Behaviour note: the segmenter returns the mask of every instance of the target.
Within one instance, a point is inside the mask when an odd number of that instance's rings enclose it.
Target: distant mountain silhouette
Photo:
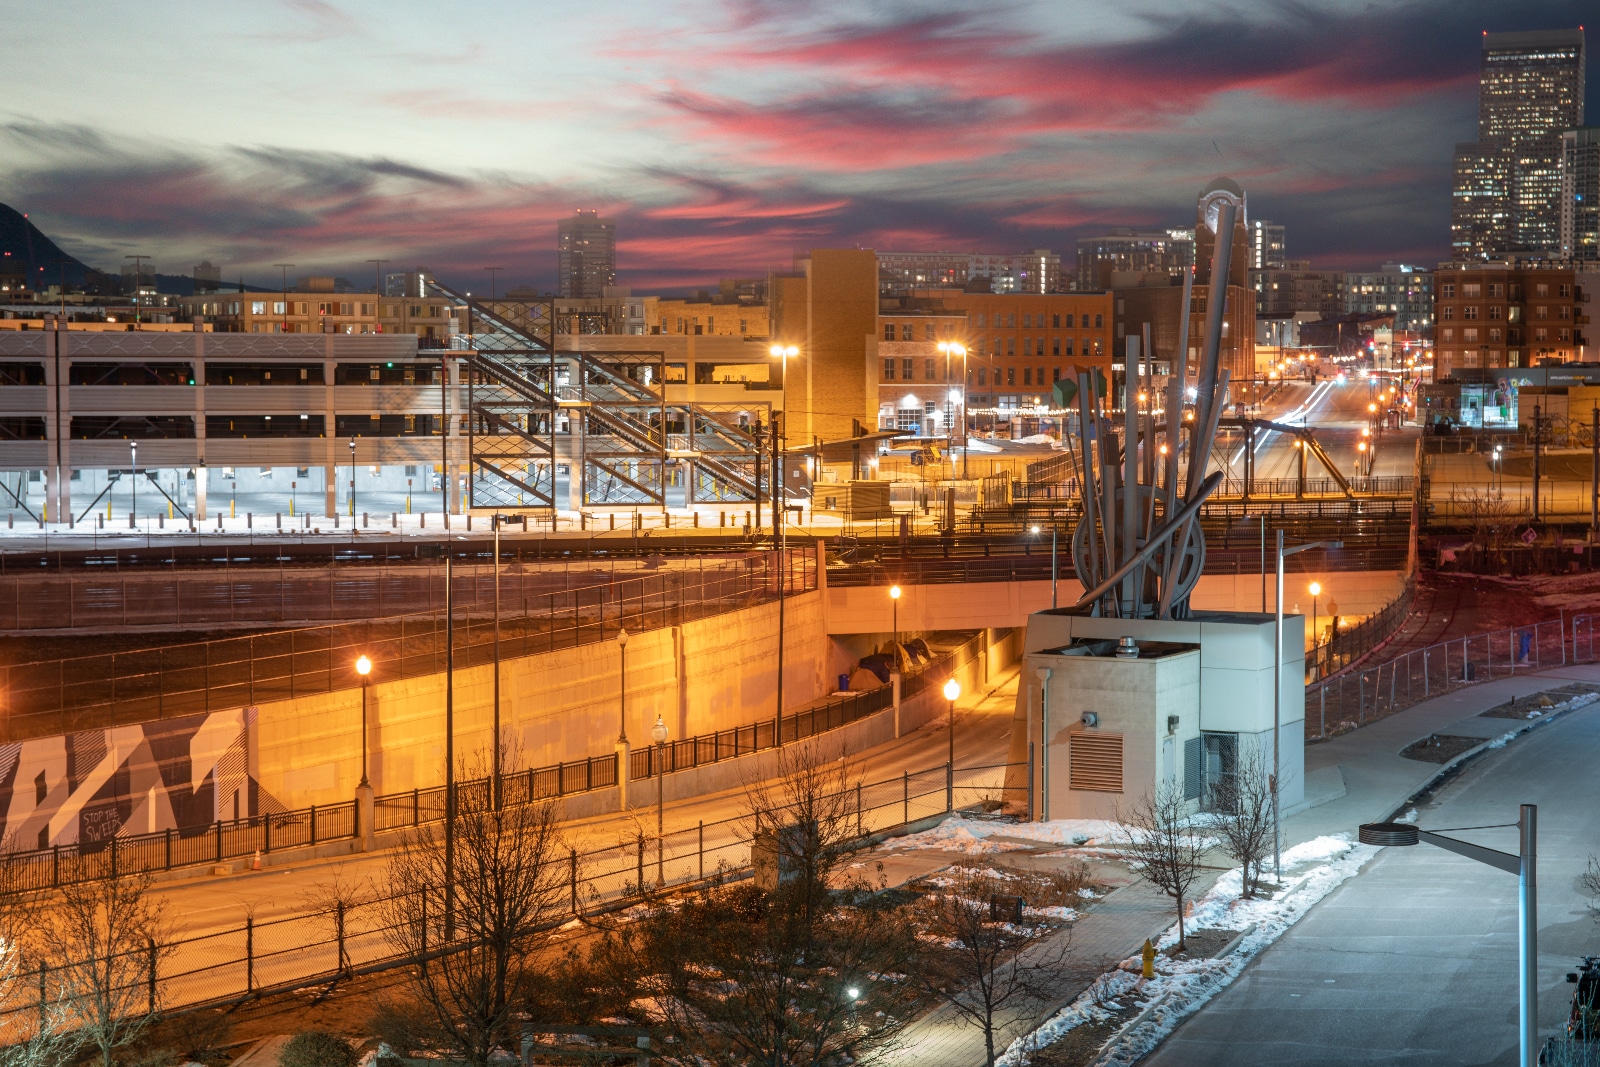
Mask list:
[[[65,253],[22,214],[5,204],[0,204],[0,273],[22,273],[29,288],[42,289],[62,281],[63,260],[67,285],[82,286],[92,268]]]
[[[30,288],[41,290],[60,283],[64,279],[68,286],[115,294],[118,290],[123,264],[117,264],[105,274],[67,254],[25,216],[8,205],[0,203],[0,274],[23,273]],[[177,295],[192,295],[195,290],[193,276],[156,273],[152,278],[158,292]],[[223,282],[223,291],[237,291],[238,283]],[[251,284],[245,288],[250,291],[275,291]]]

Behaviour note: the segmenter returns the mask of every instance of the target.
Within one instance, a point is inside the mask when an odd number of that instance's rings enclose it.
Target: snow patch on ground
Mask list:
[[[1140,961],[1134,956],[1100,978],[1073,1002],[1031,1034],[1016,1040],[997,1061],[1000,1067],[1022,1067],[1031,1051],[1050,1043],[1081,1023],[1107,1017],[1100,1005],[1133,994],[1146,1008],[1107,1044],[1106,1064],[1131,1065],[1148,1053],[1184,1019],[1230,983],[1252,959],[1344,880],[1355,874],[1377,849],[1351,843],[1346,834],[1315,838],[1283,853],[1284,883],[1274,900],[1240,898],[1242,875],[1237,869],[1224,874],[1207,894],[1190,909],[1186,930],[1201,928],[1250,929],[1232,954],[1219,959],[1176,960],[1157,956],[1155,979],[1138,978]],[[1161,948],[1177,942],[1176,923],[1157,941]]]
[[[975,855],[1013,851],[1029,847],[1025,842],[1073,846],[1116,845],[1122,829],[1120,824],[1108,820],[1070,819],[1028,823],[1015,823],[972,820],[954,816],[928,830],[894,839],[885,845],[890,848],[936,850],[958,852]],[[992,840],[996,836],[1013,840]]]

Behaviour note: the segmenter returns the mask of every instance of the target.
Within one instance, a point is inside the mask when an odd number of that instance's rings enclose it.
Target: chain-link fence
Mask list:
[[[434,674],[445,670],[448,627],[446,616],[431,611],[138,650],[0,667],[5,716],[0,721],[0,743],[215,711],[360,686],[354,663],[363,654],[372,660],[374,676],[390,680]],[[525,656],[614,639],[621,628],[636,632],[684,623],[775,599],[780,568],[772,551],[700,558],[697,564],[615,579],[607,583],[501,601],[498,631],[499,655],[504,658]],[[469,604],[457,603],[454,630],[455,666],[463,668],[493,662],[497,637],[492,594],[480,590]],[[815,545],[788,549],[787,588],[792,595],[817,588]]]
[[[1561,619],[1499,630],[1443,642],[1409,652],[1394,659],[1351,670],[1308,688],[1306,695],[1306,737],[1311,740],[1325,739],[1387,716],[1435,696],[1478,683],[1578,662],[1596,661],[1591,616],[1574,617],[1570,639]]]
[[[261,922],[247,916],[241,924],[174,940],[125,956],[112,971],[126,976],[127,986],[154,1007],[172,1009],[228,1002],[410,962],[389,922],[388,900],[380,893],[345,902],[308,901],[294,914]],[[575,843],[562,862],[568,882],[569,911],[555,921],[613,908],[639,895],[642,886],[682,887],[718,874],[748,871],[751,862],[752,824],[746,816],[680,828],[661,836],[618,830],[610,841]],[[942,764],[871,782],[861,781],[845,793],[858,837],[865,838],[958,808],[996,809],[1007,802],[1026,811],[1031,799],[1015,788],[1007,797],[1005,765],[953,768]],[[0,1005],[0,1017],[39,1012],[63,991],[65,960],[34,957],[18,961],[25,979],[12,984],[9,1001]]]

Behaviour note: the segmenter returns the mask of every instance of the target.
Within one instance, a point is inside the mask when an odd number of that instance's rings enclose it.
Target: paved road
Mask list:
[[[1517,1063],[1516,878],[1435,848],[1387,849],[1265,952],[1238,981],[1177,1031],[1148,1062],[1154,1067],[1356,1064],[1461,1065]],[[1600,821],[1593,817],[1594,768],[1600,761],[1600,708],[1581,709],[1478,761],[1419,814],[1421,826],[1444,828],[1514,821],[1519,803],[1537,803],[1540,810],[1540,1020],[1543,1034],[1554,1033],[1564,1019],[1569,988],[1562,978],[1579,954],[1600,952],[1600,925],[1587,915],[1575,884],[1591,853],[1600,853]],[[1459,834],[1489,847],[1516,851],[1516,831],[1501,829]]]
[[[306,899],[337,878],[345,882],[382,879],[386,852],[288,863],[284,866],[223,877],[199,876],[158,886],[158,894],[170,915],[177,917],[176,932],[191,937],[240,924],[249,910],[260,922],[302,912]],[[1013,670],[996,680],[997,686],[990,694],[958,704],[956,742],[958,768],[1005,762],[1015,699],[1017,672]],[[876,747],[849,760],[867,783],[893,777],[903,770],[930,767],[945,761],[949,740],[942,719],[893,742]],[[635,811],[569,823],[569,836],[578,849],[601,847],[623,836],[631,842],[638,818],[653,835],[655,820],[649,783],[641,783],[634,795]],[[737,789],[666,806],[664,828],[667,834],[744,815],[748,805],[744,791]]]

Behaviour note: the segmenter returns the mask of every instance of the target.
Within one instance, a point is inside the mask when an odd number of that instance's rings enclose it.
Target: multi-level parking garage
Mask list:
[[[311,515],[324,517],[440,511],[693,506],[750,508],[758,494],[760,435],[782,403],[764,348],[729,337],[684,353],[656,351],[556,352],[546,304],[478,309],[472,321],[499,326],[476,337],[473,348],[427,349],[410,335],[225,334],[208,332],[94,332],[54,328],[0,333],[0,509],[10,524],[126,525],[129,515],[187,523],[251,511],[260,522],[293,529]],[[761,372],[742,382],[732,374],[741,361]]]

